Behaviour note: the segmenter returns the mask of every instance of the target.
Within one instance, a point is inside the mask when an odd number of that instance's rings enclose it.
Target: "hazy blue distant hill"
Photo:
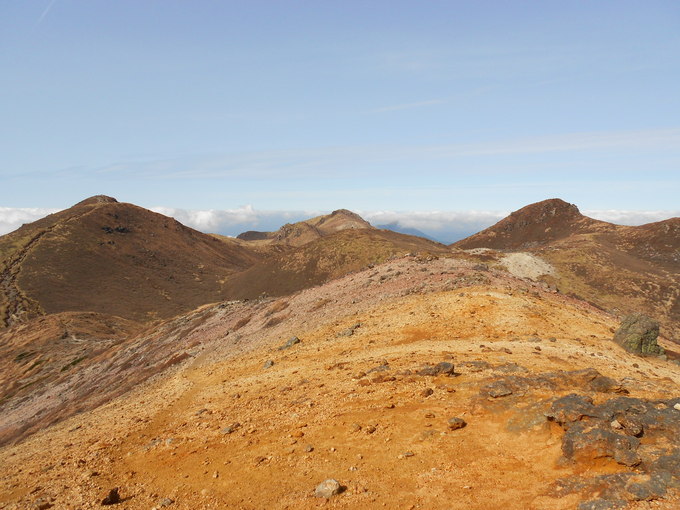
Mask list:
[[[390,230],[399,233],[411,235],[421,237],[433,241],[442,243],[443,242],[417,229],[400,225],[398,222],[393,222],[391,223],[382,225],[378,225],[377,228],[382,229]]]

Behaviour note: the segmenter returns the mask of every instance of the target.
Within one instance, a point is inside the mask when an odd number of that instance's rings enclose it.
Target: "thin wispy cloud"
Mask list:
[[[288,179],[315,177],[321,172],[328,173],[344,170],[347,175],[363,175],[367,170],[380,167],[387,168],[389,164],[419,163],[425,160],[458,161],[464,157],[475,157],[474,163],[480,162],[482,157],[543,154],[560,152],[577,154],[584,152],[615,149],[623,160],[627,154],[652,150],[657,152],[666,151],[680,156],[680,128],[632,131],[586,132],[529,137],[474,143],[456,143],[432,145],[364,145],[320,147],[190,156],[156,160],[124,161],[94,169],[96,173],[123,176],[127,174],[149,178],[184,179],[229,177],[233,178],[264,179],[278,178],[283,174]]]
[[[445,103],[446,101],[442,99],[432,99],[434,100],[429,100],[417,102],[401,104],[382,107],[370,110],[366,113],[381,113],[412,109],[419,108],[441,104]]]
[[[50,1],[39,17],[35,24],[33,28],[34,30],[37,29],[49,13],[53,6],[56,2],[58,0],[50,0]]]

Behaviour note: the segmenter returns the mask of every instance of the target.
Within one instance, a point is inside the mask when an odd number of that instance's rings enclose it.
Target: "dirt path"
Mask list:
[[[0,295],[2,295],[5,305],[2,310],[2,316],[0,316],[0,322],[2,326],[8,327],[20,320],[23,314],[40,310],[38,305],[27,297],[17,285],[17,279],[21,268],[21,264],[28,255],[36,243],[45,235],[52,231],[48,228],[40,232],[29,240],[16,254],[13,258],[8,261],[5,268],[0,275]]]

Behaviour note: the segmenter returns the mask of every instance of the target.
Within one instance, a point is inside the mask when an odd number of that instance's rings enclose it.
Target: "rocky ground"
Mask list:
[[[635,357],[611,341],[619,319],[585,303],[550,290],[545,285],[461,260],[407,256],[279,300],[225,303],[201,310],[201,321],[185,318],[192,329],[182,335],[182,346],[191,345],[187,359],[96,410],[79,414],[0,451],[0,508],[98,508],[115,486],[121,499],[114,507],[130,509],[171,508],[332,508],[477,509],[500,508],[533,509],[679,508],[680,502],[680,367],[673,360]]]

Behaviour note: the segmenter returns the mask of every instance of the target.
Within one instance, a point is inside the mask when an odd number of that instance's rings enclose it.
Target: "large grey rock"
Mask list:
[[[619,328],[615,334],[613,340],[630,352],[641,355],[660,355],[664,354],[664,349],[658,345],[657,340],[659,333],[659,323],[655,320],[641,313],[635,313],[624,318]]]
[[[333,479],[327,479],[318,485],[315,490],[315,496],[328,499],[335,495],[341,493],[343,488],[337,480]]]

